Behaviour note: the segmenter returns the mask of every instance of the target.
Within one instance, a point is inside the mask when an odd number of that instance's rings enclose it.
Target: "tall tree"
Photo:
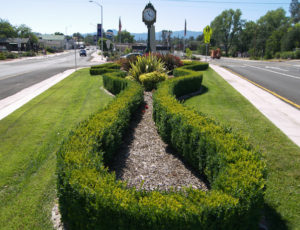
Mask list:
[[[17,32],[15,28],[16,27],[14,27],[6,20],[0,18],[0,38],[12,38],[17,37]]]
[[[286,30],[289,26],[289,21],[287,17],[286,18],[284,9],[280,8],[276,10],[269,11],[257,21],[257,26],[258,24],[256,43],[257,50],[257,54],[260,56],[264,56],[265,54],[266,48],[266,44],[268,39],[272,34],[275,30],[281,30],[282,28],[286,28]]]
[[[296,23],[300,22],[300,2],[299,4],[298,0],[292,0],[290,4],[290,6],[289,10],[291,14],[291,18],[294,23]]]
[[[63,33],[59,32],[55,32],[54,35],[65,35]]]
[[[115,41],[119,42],[120,41],[120,37],[118,36],[121,36],[121,43],[133,43],[135,42],[134,37],[134,36],[130,34],[131,33],[125,30],[124,30],[122,31],[120,32],[122,33],[117,33],[119,34],[115,37]]]
[[[84,39],[83,35],[81,35],[78,31],[77,33],[73,33],[73,37],[76,37],[77,39],[77,41],[83,41]]]
[[[211,24],[212,30],[213,32],[212,37],[216,42],[218,46],[219,46],[223,45],[225,50],[226,56],[228,55],[229,51],[232,46],[237,40],[237,36],[241,30],[242,26],[241,14],[242,14],[240,10],[238,9],[235,11],[231,9],[223,11],[219,16],[215,18]]]

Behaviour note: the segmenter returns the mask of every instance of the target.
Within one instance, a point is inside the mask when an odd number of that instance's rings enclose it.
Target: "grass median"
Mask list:
[[[267,161],[268,171],[267,188],[265,198],[265,207],[264,214],[266,217],[269,229],[278,229],[282,230],[287,229],[300,230],[300,148],[296,145],[255,108],[251,103],[230,86],[227,82],[211,69],[204,72],[203,87],[203,93],[187,100],[185,105],[207,114],[221,123],[231,127],[236,131],[248,137],[251,143],[259,148],[264,154]]]
[[[112,98],[105,93],[100,88],[102,85],[102,79],[99,75],[91,77],[88,69],[83,69],[76,72],[40,95],[7,117],[0,121],[0,205],[0,229],[54,229],[50,220],[51,214],[51,210],[54,204],[56,181],[55,171],[56,167],[56,153],[62,140],[66,137],[70,130],[79,122],[86,119],[91,114],[104,107]]]

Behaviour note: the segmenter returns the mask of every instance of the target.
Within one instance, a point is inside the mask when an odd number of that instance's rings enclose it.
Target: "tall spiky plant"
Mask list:
[[[165,73],[166,71],[166,69],[162,60],[153,55],[149,54],[150,55],[139,57],[137,57],[137,61],[134,63],[129,63],[131,64],[131,68],[129,70],[129,75],[133,77],[135,80],[139,82],[139,77],[141,74],[148,73],[156,71],[158,72]]]

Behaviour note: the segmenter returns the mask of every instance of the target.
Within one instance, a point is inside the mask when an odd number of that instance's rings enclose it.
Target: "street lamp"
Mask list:
[[[99,6],[101,7],[101,50],[103,56],[103,6],[97,2],[92,0],[91,0],[88,2],[94,3]]]

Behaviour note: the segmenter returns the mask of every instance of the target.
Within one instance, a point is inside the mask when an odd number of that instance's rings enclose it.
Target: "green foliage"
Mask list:
[[[116,70],[120,70],[121,66],[119,64],[113,63],[107,63],[103,64],[94,66],[91,66],[90,70],[90,74],[93,75],[101,75],[107,73],[111,73],[116,72]],[[125,77],[124,74],[125,73],[120,74],[121,77]],[[118,73],[122,72],[123,71],[117,71]]]
[[[155,71],[154,72],[143,74],[139,76],[139,80],[144,87],[146,91],[150,91],[157,88],[157,84],[167,79],[168,77],[169,76],[165,73],[163,73]]]
[[[292,0],[290,4],[290,8],[289,9],[291,14],[291,18],[294,23],[296,23],[300,22],[300,2],[299,4],[298,0]]]
[[[184,62],[184,66],[176,69],[173,72],[174,77],[190,75],[192,76],[200,74],[194,71],[199,71],[206,70],[209,66],[209,64],[204,62],[194,61],[187,60],[185,61]]]
[[[111,41],[110,46],[111,47],[107,47],[107,41],[108,39],[103,37],[103,38],[99,38],[98,43],[98,45],[101,49],[101,40],[103,39],[103,51],[111,51],[113,49],[113,45]]]
[[[232,132],[230,128],[221,126],[215,121],[198,112],[189,109],[179,103],[175,98],[190,91],[191,92],[195,90],[194,86],[197,81],[201,84],[202,75],[193,77],[180,77],[172,79],[161,84],[154,95],[154,109],[153,116],[160,134],[164,140],[177,150],[193,167],[206,175],[212,187],[212,191],[218,191],[238,199],[237,207],[240,217],[240,228],[232,224],[236,229],[245,228],[254,229],[259,219],[259,209],[262,205],[265,183],[265,164],[262,160],[261,154],[254,149],[244,138]]]
[[[291,51],[296,48],[300,48],[300,23],[299,23],[295,25],[294,26],[289,28],[287,32],[284,36],[281,43],[281,50],[284,51]]]
[[[183,64],[180,58],[174,55],[170,54],[164,54],[154,53],[156,54],[151,54],[155,56],[163,62],[165,67],[169,74],[172,74],[173,70],[178,67],[181,67]]]
[[[112,89],[114,81],[118,82],[116,92],[121,91],[112,103],[104,110],[100,111],[78,125],[64,142],[57,154],[58,194],[63,222],[71,229],[197,229],[222,229],[226,230],[235,229],[256,229],[259,216],[258,210],[261,204],[264,186],[264,164],[260,159],[260,155],[242,138],[233,133],[227,128],[221,127],[214,121],[181,105],[174,97],[195,89],[195,83],[199,87],[202,81],[202,74],[176,78],[161,83],[154,97],[154,112],[153,116],[163,137],[173,145],[193,167],[207,174],[213,188],[208,192],[187,188],[180,192],[161,192],[155,191],[147,193],[134,189],[128,189],[125,182],[117,181],[114,173],[110,173],[105,166],[109,163],[122,140],[122,136],[129,123],[131,116],[142,101],[143,91],[139,84],[115,77],[106,76],[107,86]]]
[[[5,60],[6,59],[6,55],[2,52],[0,52],[0,60]]]
[[[127,47],[124,52],[126,54],[128,54],[132,52],[132,49],[131,49]]]
[[[228,10],[224,10],[220,15],[215,18],[211,24],[212,30],[213,31],[212,38],[213,39],[215,40],[217,45],[219,46],[222,44],[224,45],[225,53],[227,57],[230,49],[236,41],[238,35],[242,28],[241,14],[242,14],[240,10],[238,9],[235,11],[231,9]]]
[[[190,60],[191,58],[193,53],[192,52],[189,48],[186,48],[185,53],[186,51],[186,55]]]
[[[133,77],[135,80],[139,82],[139,76],[145,73],[148,73],[156,71],[159,72],[163,73],[167,71],[166,70],[163,62],[158,58],[154,55],[150,55],[139,57],[137,57],[137,61],[135,63],[131,63],[131,67],[129,70],[129,75]]]
[[[120,35],[121,37],[121,43],[133,43],[135,42],[134,37],[134,36],[130,34],[131,33],[125,30],[124,30],[122,31],[121,32],[121,36],[118,32],[118,34],[115,38],[115,41],[119,42],[120,40]]]
[[[132,56],[128,58],[122,58],[117,61],[118,64],[121,65],[121,68],[126,71],[129,71],[130,67],[131,69],[131,64],[135,64],[135,63],[137,60],[137,56]]]
[[[0,38],[12,38],[17,37],[17,33],[16,28],[12,26],[9,22],[10,21],[5,20],[0,18]]]

